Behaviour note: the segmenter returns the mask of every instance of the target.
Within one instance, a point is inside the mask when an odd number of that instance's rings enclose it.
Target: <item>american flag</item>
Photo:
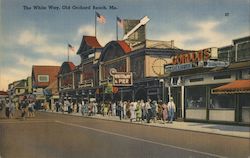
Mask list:
[[[117,23],[120,28],[123,28],[124,26],[124,21],[118,17],[117,18]]]
[[[69,49],[74,52],[75,52],[75,48],[70,44],[68,44]]]
[[[97,21],[102,24],[105,24],[106,20],[106,18],[102,15],[97,12],[96,13]]]

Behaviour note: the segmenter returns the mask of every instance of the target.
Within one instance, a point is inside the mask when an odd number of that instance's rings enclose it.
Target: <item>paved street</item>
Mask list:
[[[123,158],[132,157],[138,158],[177,157],[193,158],[200,157],[217,157],[248,158],[249,154],[250,142],[248,138],[243,138],[213,134],[166,128],[162,128],[150,126],[146,126],[139,124],[132,124],[125,122],[110,121],[92,118],[73,116],[51,113],[39,112],[35,118],[27,118],[26,120],[16,119],[6,119],[1,116],[0,123],[0,157],[5,158],[34,158],[50,158],[55,157],[62,158],[84,157],[89,158],[94,157]]]

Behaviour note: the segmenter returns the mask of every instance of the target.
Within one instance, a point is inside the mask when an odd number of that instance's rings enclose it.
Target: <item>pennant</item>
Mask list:
[[[96,13],[97,21],[101,24],[105,24],[106,20],[106,18],[102,15],[97,12]]]
[[[75,48],[70,44],[68,44],[69,49],[74,52],[75,52]]]
[[[123,28],[124,26],[124,21],[118,17],[117,18],[117,23],[120,28]]]

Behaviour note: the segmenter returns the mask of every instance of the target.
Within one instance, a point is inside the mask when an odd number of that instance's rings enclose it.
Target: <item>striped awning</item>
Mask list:
[[[212,89],[212,94],[235,94],[239,93],[237,94],[246,93],[250,93],[250,80],[236,80],[232,82],[221,86],[216,88]]]

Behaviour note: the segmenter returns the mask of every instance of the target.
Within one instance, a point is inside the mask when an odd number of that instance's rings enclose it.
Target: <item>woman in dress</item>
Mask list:
[[[163,103],[162,108],[162,113],[163,123],[165,123],[168,117],[168,111],[167,104]]]

